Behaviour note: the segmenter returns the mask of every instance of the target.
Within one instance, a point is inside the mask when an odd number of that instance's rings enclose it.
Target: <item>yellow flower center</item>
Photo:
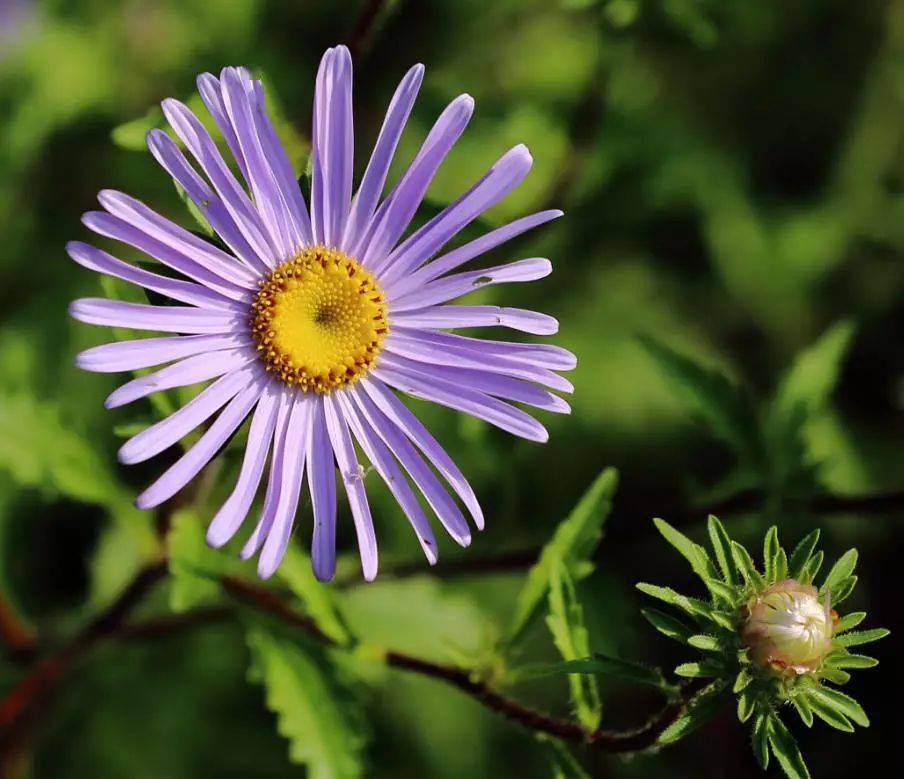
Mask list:
[[[387,311],[383,293],[372,274],[343,252],[318,245],[306,248],[280,265],[263,280],[251,306],[251,330],[267,369],[289,385],[308,391],[323,393],[352,383],[366,373],[374,363],[388,330]]]

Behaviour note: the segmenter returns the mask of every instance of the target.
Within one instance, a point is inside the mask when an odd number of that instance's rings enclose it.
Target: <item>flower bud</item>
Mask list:
[[[787,579],[772,585],[757,595],[748,606],[748,616],[741,632],[742,641],[750,650],[750,658],[755,663],[779,672],[789,669],[801,674],[816,670],[829,650],[836,616],[830,606],[829,593],[821,602],[815,587]]]

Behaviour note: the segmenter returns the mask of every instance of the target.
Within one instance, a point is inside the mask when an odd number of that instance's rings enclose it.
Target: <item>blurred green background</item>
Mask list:
[[[433,206],[451,201],[511,144],[526,142],[536,162],[526,183],[487,217],[491,223],[542,207],[562,206],[567,216],[486,260],[547,255],[556,267],[551,279],[485,296],[558,316],[561,342],[579,356],[571,417],[545,417],[552,439],[544,446],[521,442],[440,408],[415,407],[469,476],[487,512],[488,526],[466,553],[442,542],[441,560],[519,552],[541,546],[601,468],[616,465],[622,478],[595,573],[580,585],[593,648],[664,666],[684,656],[642,624],[635,580],[682,586],[691,579],[651,527],[650,517],[660,515],[699,535],[709,504],[728,495],[735,454],[700,425],[636,338],[644,333],[733,376],[765,403],[796,355],[834,326],[853,329],[830,400],[812,411],[802,435],[820,489],[853,496],[901,490],[904,465],[904,3],[893,0],[400,0],[386,4],[356,53],[357,163],[363,166],[393,88],[412,62],[427,64],[424,86],[397,157],[405,162],[445,103],[462,91],[476,97],[475,118],[429,190]],[[155,547],[154,517],[131,508],[130,499],[164,466],[155,462],[126,470],[114,462],[120,434],[151,416],[151,407],[105,411],[101,403],[117,378],[77,372],[71,357],[109,334],[67,319],[68,300],[100,293],[99,279],[67,260],[64,243],[89,237],[79,221],[101,188],[123,189],[187,224],[178,194],[148,153],[136,150],[161,98],[191,96],[196,73],[238,63],[261,69],[281,109],[281,132],[304,158],[317,60],[326,46],[352,40],[367,2],[231,0],[0,0],[0,588],[5,606],[49,645],[63,640],[112,599]],[[40,778],[301,776],[256,684],[247,684],[248,648],[240,624],[231,620],[157,639],[109,642],[80,664],[16,760],[0,770]],[[542,745],[464,696],[435,682],[373,667],[353,682],[367,777],[550,776]],[[392,565],[418,561],[417,547],[397,507],[372,483],[384,578],[364,587],[351,571],[337,597],[355,631],[371,641],[442,660],[480,657],[492,650],[521,581],[518,573],[422,575],[393,578]],[[856,544],[862,556],[860,585],[850,607],[870,606],[874,623],[902,631],[899,552],[904,511],[815,515],[782,493],[785,483],[770,492],[770,510],[726,513],[728,530],[746,542],[777,521],[788,545],[818,523],[830,554]],[[706,729],[667,751],[630,760],[580,753],[593,775],[619,777],[760,776],[734,713],[728,710]],[[860,675],[855,691],[872,716],[873,728],[852,736],[796,729],[815,776],[848,776],[876,752],[901,760],[886,748],[896,711],[888,692],[901,646],[894,635],[875,650],[885,667]],[[605,727],[638,725],[656,705],[651,693],[604,683]],[[519,687],[517,696],[562,715],[568,712],[564,680]],[[524,654],[549,660],[555,653],[542,627],[533,631]],[[21,677],[21,667],[0,660],[0,693]],[[165,586],[142,608],[150,614],[167,611]],[[215,485],[199,513],[206,519],[224,489]],[[346,521],[342,548],[354,558]],[[737,487],[762,488],[745,477]]]

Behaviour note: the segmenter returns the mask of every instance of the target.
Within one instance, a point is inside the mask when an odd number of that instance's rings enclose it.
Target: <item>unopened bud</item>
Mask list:
[[[789,669],[801,674],[816,670],[829,650],[836,616],[832,610],[828,593],[821,601],[815,587],[790,579],[777,582],[758,594],[748,606],[748,617],[741,634],[743,643],[750,648],[750,657],[754,663],[780,672]]]

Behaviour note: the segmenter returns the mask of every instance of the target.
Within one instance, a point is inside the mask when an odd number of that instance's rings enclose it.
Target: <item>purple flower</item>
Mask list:
[[[250,414],[251,419],[244,459],[234,490],[211,521],[206,538],[213,547],[225,544],[243,524],[269,462],[263,510],[241,553],[243,559],[259,553],[258,573],[267,578],[277,569],[289,541],[305,475],[313,506],[312,557],[316,577],[328,581],[335,571],[336,465],[351,508],[366,580],[377,573],[377,544],[355,443],[384,480],[408,518],[431,565],[436,559],[436,541],[412,482],[453,539],[465,547],[471,540],[469,525],[452,491],[480,529],[485,522],[475,494],[456,465],[393,390],[455,408],[529,440],[547,441],[546,428],[510,401],[565,414],[569,405],[546,388],[570,393],[573,386],[556,372],[575,367],[574,355],[556,346],[475,339],[445,331],[463,327],[501,326],[540,335],[556,333],[557,321],[537,312],[484,305],[448,305],[449,301],[484,285],[540,279],[552,270],[548,259],[532,258],[482,270],[459,270],[468,262],[513,237],[562,214],[552,210],[523,217],[443,254],[441,250],[457,233],[515,188],[529,171],[533,160],[523,144],[508,151],[465,194],[403,239],[437,169],[469,121],[475,103],[467,94],[456,98],[439,117],[405,173],[381,201],[389,166],[424,75],[421,64],[410,69],[395,92],[359,188],[353,197],[352,62],[346,47],[326,51],[317,74],[313,126],[312,188],[309,209],[265,110],[262,86],[243,68],[224,68],[219,79],[207,73],[198,78],[199,93],[220,130],[246,185],[230,170],[201,121],[178,100],[164,100],[163,111],[193,163],[164,131],[152,130],[147,137],[151,153],[196,204],[228,250],[195,236],[124,193],[105,191],[98,197],[105,210],[86,213],[82,221],[97,234],[131,245],[185,277],[177,279],[131,265],[87,244],[71,242],[67,251],[78,264],[171,298],[175,305],[151,305],[92,298],[74,301],[70,314],[81,322],[174,334],[102,345],[78,354],[77,365],[89,371],[119,372],[169,365],[127,382],[107,397],[106,406],[117,407],[164,389],[214,380],[181,409],[126,441],[118,455],[125,464],[148,460],[212,419],[199,440],[136,500],[139,507],[151,508],[169,499],[197,475]]]

